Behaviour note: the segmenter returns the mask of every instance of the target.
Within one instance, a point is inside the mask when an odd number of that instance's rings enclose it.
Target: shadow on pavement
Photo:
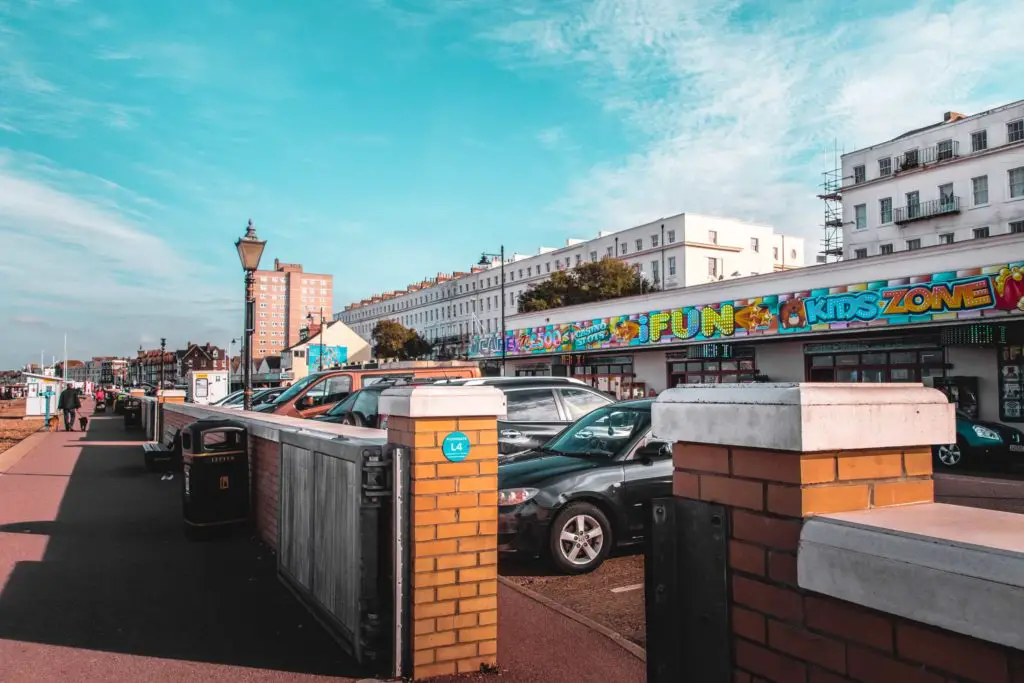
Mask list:
[[[229,539],[208,543],[189,543],[182,532],[179,474],[169,481],[144,470],[140,431],[125,431],[120,420],[92,420],[54,522],[27,520],[0,526],[0,533],[47,535],[46,554],[40,562],[18,562],[0,593],[0,638],[93,650],[302,673],[360,677],[362,673],[276,579],[276,557],[246,529]],[[64,486],[64,477],[50,477],[56,486]]]

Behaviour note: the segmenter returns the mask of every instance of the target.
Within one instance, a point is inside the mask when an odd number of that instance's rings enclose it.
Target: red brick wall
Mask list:
[[[803,518],[813,514],[871,508],[931,499],[931,458],[924,448],[801,454],[676,443],[674,495],[724,504],[730,516],[729,571],[735,683],[1024,683],[1024,653],[803,590],[797,587],[797,552]]]
[[[254,521],[257,532],[261,539],[276,551],[277,545],[278,516],[279,466],[280,444],[250,435],[252,487],[252,508]],[[180,429],[193,422],[197,418],[167,410],[163,411],[164,426]]]

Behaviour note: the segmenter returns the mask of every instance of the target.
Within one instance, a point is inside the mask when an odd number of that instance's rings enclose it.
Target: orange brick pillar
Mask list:
[[[674,443],[674,496],[724,506],[727,524],[726,580],[714,588],[725,592],[729,607],[729,625],[720,636],[730,641],[732,673],[736,682],[762,682],[876,680],[853,676],[854,668],[864,672],[875,652],[857,646],[856,641],[893,648],[892,637],[878,627],[885,621],[844,603],[799,589],[796,560],[803,519],[813,515],[933,502],[931,445],[955,441],[953,407],[940,392],[917,385],[765,384],[673,389],[661,395],[653,408],[654,435]],[[856,646],[822,637],[821,629],[844,633]]]
[[[391,388],[382,394],[379,413],[387,416],[388,443],[404,447],[398,452],[407,453],[410,477],[409,514],[411,524],[408,620],[409,660],[404,663],[404,673],[417,681],[448,674],[476,672],[497,665],[497,416],[505,414],[505,394],[489,386],[425,386]]]

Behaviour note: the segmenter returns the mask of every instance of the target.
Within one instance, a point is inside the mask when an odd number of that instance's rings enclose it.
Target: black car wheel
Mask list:
[[[549,545],[550,558],[557,569],[566,574],[581,574],[591,572],[601,565],[608,555],[612,546],[612,534],[611,525],[603,512],[599,508],[589,503],[581,502],[570,504],[558,514],[551,526]]]
[[[933,454],[936,464],[942,467],[951,469],[964,467],[966,450],[959,442],[953,444],[933,446]]]
[[[368,421],[362,413],[351,411],[344,414],[341,424],[350,426],[363,427],[368,427]]]

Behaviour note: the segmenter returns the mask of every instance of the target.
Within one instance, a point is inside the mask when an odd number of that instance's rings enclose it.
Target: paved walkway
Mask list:
[[[185,681],[251,682],[356,681],[365,677],[276,580],[274,555],[249,536],[213,543],[188,543],[181,532],[179,480],[165,481],[144,469],[138,432],[124,432],[121,418],[99,415],[92,420],[87,434],[58,432],[41,438],[15,463],[0,468],[0,682]],[[496,679],[504,683],[644,681],[644,665],[602,636],[502,586],[499,598],[499,661],[506,672]]]

